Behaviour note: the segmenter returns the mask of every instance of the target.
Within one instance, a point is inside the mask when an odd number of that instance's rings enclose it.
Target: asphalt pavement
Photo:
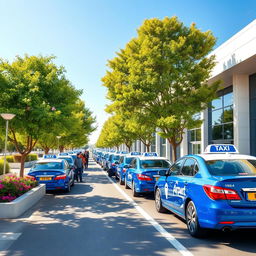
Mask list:
[[[198,255],[206,256],[231,255],[256,255],[256,230],[243,231],[228,233],[212,232],[207,239],[195,239],[188,234],[185,223],[181,219],[170,213],[163,214],[157,213],[154,207],[154,199],[152,195],[138,197],[134,201],[130,191],[116,183],[114,179],[109,179],[104,171],[91,160],[89,168],[84,174],[84,183],[76,183],[70,193],[54,192],[49,193],[32,208],[18,219],[10,220],[0,220],[0,255],[16,256],[73,255],[114,256],[145,255],[149,256],[172,255]]]

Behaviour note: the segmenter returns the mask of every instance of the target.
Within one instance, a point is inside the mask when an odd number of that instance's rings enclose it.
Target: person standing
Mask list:
[[[86,168],[88,168],[89,158],[89,151],[87,151],[89,150],[85,151],[84,155],[85,153],[86,163]]]
[[[77,156],[74,163],[75,167],[75,178],[78,183],[78,180],[80,180],[80,182],[83,182],[82,178],[83,170],[83,164],[81,156],[80,158],[80,153],[77,153]]]

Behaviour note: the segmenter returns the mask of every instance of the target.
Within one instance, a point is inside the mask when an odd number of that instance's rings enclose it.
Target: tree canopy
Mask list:
[[[215,64],[214,56],[208,56],[215,44],[216,40],[210,31],[203,32],[197,28],[194,23],[188,27],[186,26],[175,17],[169,18],[167,17],[162,20],[155,18],[146,20],[138,30],[138,35],[129,42],[124,49],[120,50],[115,58],[108,63],[109,69],[102,80],[104,85],[108,90],[107,98],[112,101],[107,108],[108,112],[123,114],[127,112],[134,116],[142,123],[146,121],[147,126],[151,126],[157,128],[158,132],[162,137],[167,139],[172,146],[173,154],[173,160],[176,160],[176,150],[182,141],[185,129],[189,129],[197,125],[200,121],[193,119],[193,115],[207,108],[209,102],[215,98],[220,82],[208,84],[210,73]]]

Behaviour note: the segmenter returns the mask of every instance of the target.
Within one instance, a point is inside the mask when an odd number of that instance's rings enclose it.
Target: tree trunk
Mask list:
[[[29,154],[24,153],[26,154],[21,154],[21,160],[20,173],[20,177],[24,177],[24,168],[26,156]]]
[[[44,147],[44,153],[47,154],[49,153],[50,148],[48,147]]]
[[[149,152],[150,152],[150,144],[146,144],[146,151]]]
[[[176,145],[172,145],[172,160],[174,163],[177,159],[177,145],[175,144]]]
[[[64,146],[59,146],[59,150],[61,154],[64,150]]]

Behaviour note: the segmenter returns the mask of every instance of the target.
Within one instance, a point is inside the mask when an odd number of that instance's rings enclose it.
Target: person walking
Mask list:
[[[89,151],[88,150],[86,151],[85,152],[84,154],[86,159],[86,164],[85,168],[88,168],[89,158]]]
[[[80,180],[80,182],[83,182],[82,178],[83,170],[83,165],[82,158],[78,156],[80,156],[80,153],[77,153],[77,156],[74,163],[75,167],[75,178],[77,182]]]

